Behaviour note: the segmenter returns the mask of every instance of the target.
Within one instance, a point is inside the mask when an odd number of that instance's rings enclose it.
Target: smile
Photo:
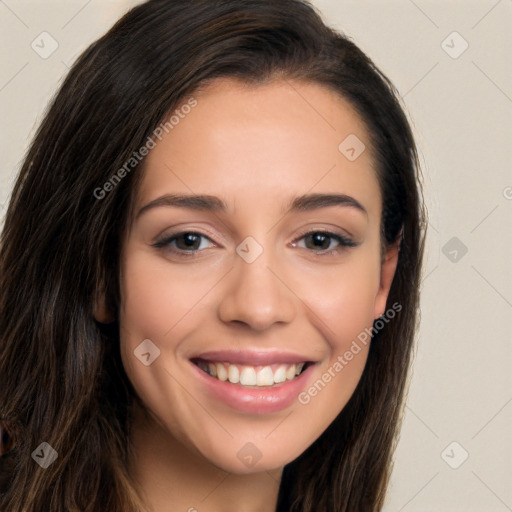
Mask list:
[[[301,354],[288,351],[252,349],[247,348],[243,350],[216,350],[192,354],[188,359],[196,379],[198,392],[204,393],[206,397],[222,407],[227,405],[230,409],[247,414],[269,414],[284,410],[297,402],[297,397],[308,385],[316,373],[317,363],[306,353]]]
[[[265,365],[244,365],[228,362],[219,362],[209,361],[202,359],[198,359],[193,361],[199,368],[212,377],[224,382],[228,382],[246,387],[267,387],[293,380],[303,372],[307,366],[308,362],[292,363],[277,363]]]

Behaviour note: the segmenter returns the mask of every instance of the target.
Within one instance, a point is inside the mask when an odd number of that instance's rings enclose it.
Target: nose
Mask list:
[[[267,257],[268,251],[264,251],[254,262],[248,263],[241,258],[237,256],[235,260],[235,268],[228,274],[229,284],[224,288],[218,309],[218,316],[224,323],[242,323],[257,331],[263,331],[278,323],[284,324],[289,323],[295,318],[297,298],[291,289],[287,286],[286,281],[277,269],[279,267]]]

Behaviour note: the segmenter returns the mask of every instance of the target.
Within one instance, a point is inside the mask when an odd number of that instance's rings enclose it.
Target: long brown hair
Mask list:
[[[380,511],[385,496],[418,319],[419,287],[426,221],[415,146],[409,125],[392,85],[363,52],[347,38],[327,27],[309,2],[297,0],[151,0],[130,10],[107,34],[91,45],[77,60],[52,103],[29,150],[13,190],[4,225],[0,249],[0,418],[13,438],[14,449],[0,459],[0,512],[137,511],[137,498],[127,472],[132,404],[137,399],[120,363],[118,322],[106,326],[95,322],[92,309],[99,292],[104,292],[109,307],[116,313],[119,303],[119,256],[133,198],[143,171],[143,160],[100,200],[96,193],[135,153],[169,113],[201,86],[219,77],[236,77],[248,83],[261,84],[277,79],[315,82],[339,93],[357,110],[371,134],[382,198],[382,239],[384,247],[402,237],[398,265],[387,302],[401,304],[401,313],[374,334],[365,370],[351,400],[320,438],[284,469],[277,506],[278,512]],[[59,456],[44,470],[30,456],[45,441]]]

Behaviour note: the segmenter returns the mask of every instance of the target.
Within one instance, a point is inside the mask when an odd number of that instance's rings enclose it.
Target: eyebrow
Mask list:
[[[215,196],[207,195],[194,195],[166,194],[150,202],[141,208],[137,214],[137,218],[149,210],[159,207],[179,207],[198,211],[219,212],[226,212],[228,208],[227,204],[221,199]],[[345,194],[323,194],[316,193],[312,194],[307,194],[293,198],[286,206],[284,213],[308,211],[328,207],[337,206],[353,208],[360,211],[368,216],[367,211],[359,201],[352,197]]]

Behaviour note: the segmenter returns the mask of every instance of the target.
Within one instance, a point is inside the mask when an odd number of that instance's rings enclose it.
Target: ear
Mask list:
[[[93,308],[93,315],[96,321],[103,324],[107,324],[112,323],[115,319],[114,315],[106,305],[105,294],[104,292],[99,292],[96,297]]]
[[[380,280],[379,289],[375,299],[374,310],[374,319],[378,318],[384,314],[386,309],[386,304],[389,292],[396,270],[402,237],[401,235],[396,242],[388,246],[382,260],[381,267]]]

